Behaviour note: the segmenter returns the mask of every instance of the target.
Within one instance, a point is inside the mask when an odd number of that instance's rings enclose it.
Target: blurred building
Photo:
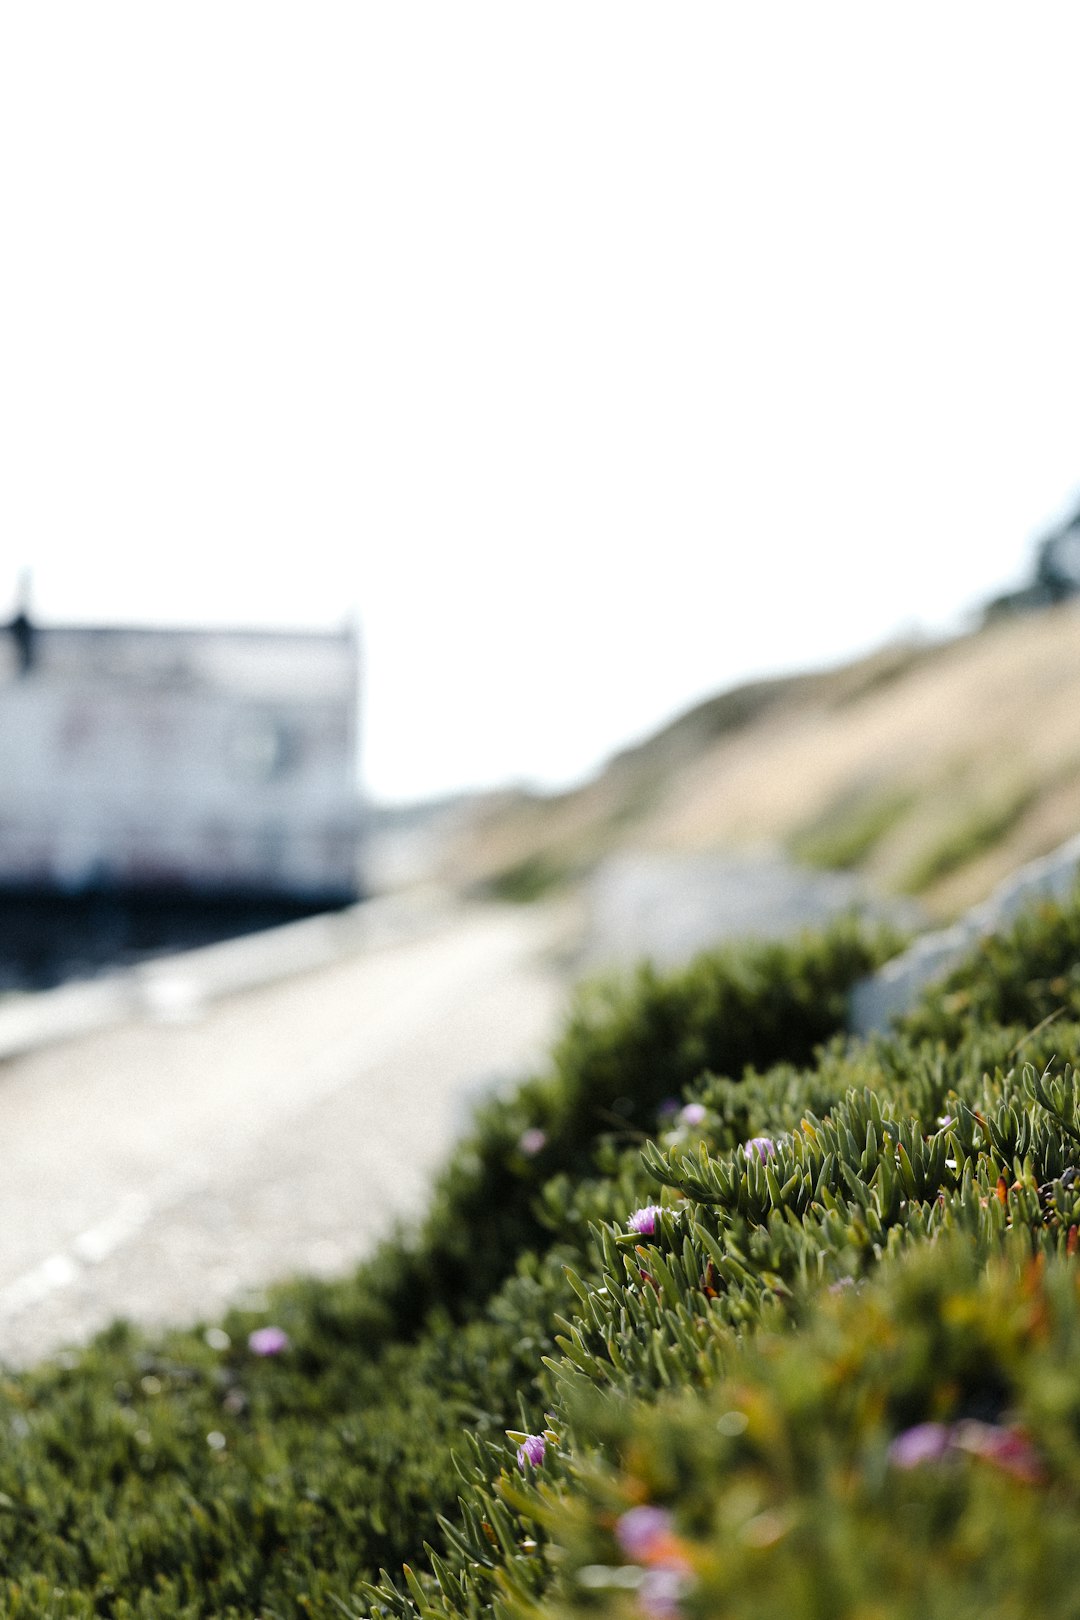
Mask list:
[[[346,901],[358,893],[359,791],[357,777],[358,648],[356,634],[37,626],[22,610],[0,633],[0,887],[74,894],[115,891],[203,896],[277,896],[313,903]]]

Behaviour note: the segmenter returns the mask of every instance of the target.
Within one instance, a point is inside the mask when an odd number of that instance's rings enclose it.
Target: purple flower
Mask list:
[[[637,1590],[637,1604],[643,1615],[649,1620],[677,1620],[681,1613],[680,1602],[688,1587],[686,1576],[680,1571],[669,1569],[652,1569],[647,1572]]]
[[[274,1356],[289,1348],[289,1339],[284,1330],[277,1326],[269,1325],[251,1332],[248,1339],[248,1347],[252,1353],[262,1356]]]
[[[776,1150],[775,1142],[770,1138],[763,1136],[758,1136],[748,1140],[744,1146],[744,1152],[747,1159],[753,1160],[755,1155],[762,1163],[775,1154]]]
[[[621,1515],[615,1526],[615,1537],[623,1551],[636,1560],[647,1562],[659,1543],[671,1535],[672,1527],[672,1516],[667,1510],[653,1505],[641,1505],[630,1509]]]
[[[517,1463],[522,1472],[525,1473],[527,1464],[537,1469],[543,1464],[545,1456],[545,1436],[539,1435],[527,1435],[517,1450]]]
[[[700,1102],[692,1102],[683,1107],[679,1115],[679,1120],[682,1125],[694,1127],[701,1125],[706,1117],[706,1108]]]
[[[658,1106],[658,1120],[665,1122],[671,1120],[680,1112],[680,1104],[676,1098],[667,1097]]]
[[[926,1463],[940,1461],[949,1450],[952,1442],[952,1432],[948,1426],[935,1422],[924,1422],[905,1430],[892,1441],[888,1452],[889,1460],[898,1468],[911,1469]]]
[[[651,1236],[655,1234],[657,1217],[662,1213],[661,1205],[649,1204],[634,1211],[627,1218],[627,1225],[631,1231],[643,1236]]]
[[[518,1147],[526,1156],[531,1157],[540,1153],[547,1143],[547,1135],[540,1127],[530,1127],[524,1131],[519,1139]]]
[[[964,1420],[951,1426],[928,1422],[905,1431],[895,1439],[889,1449],[890,1460],[898,1467],[912,1468],[927,1462],[939,1462],[947,1453],[966,1452],[1027,1483],[1037,1483],[1045,1477],[1043,1462],[1027,1437],[1019,1428],[971,1420]]]

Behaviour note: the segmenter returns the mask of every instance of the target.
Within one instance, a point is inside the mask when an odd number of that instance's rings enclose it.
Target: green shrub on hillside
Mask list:
[[[1038,790],[1024,787],[1002,801],[972,807],[965,816],[941,835],[938,840],[922,853],[911,867],[901,884],[902,891],[914,895],[923,894],[935,883],[967,865],[1002,841],[1019,823],[1038,798]]]
[[[1010,1509],[1017,1480],[1031,1492],[1050,1478],[1029,1417],[1043,1398],[1080,1412],[1080,1376],[1062,1397],[1046,1386],[1047,1358],[1005,1375],[978,1332],[986,1268],[1020,1297],[1051,1276],[1073,1306],[1062,1333],[1075,1334],[1074,1258],[1080,1243],[1080,1092],[1074,1071],[1052,1053],[1080,1051],[1078,1023],[972,1027],[938,1018],[934,1037],[908,1033],[860,1046],[835,1043],[812,1065],[704,1081],[692,1131],[680,1123],[642,1156],[656,1183],[650,1236],[640,1237],[602,1215],[587,1271],[572,1276],[579,1308],[563,1322],[532,1428],[549,1425],[542,1465],[518,1477],[509,1445],[479,1448],[448,1556],[433,1558],[428,1575],[369,1588],[356,1613],[456,1617],[604,1613],[624,1616],[974,1613],[1037,1565],[1035,1588],[1054,1615],[1075,1613],[1064,1560],[1077,1523],[1075,1495],[1027,1513],[1021,1534],[994,1535],[994,1514]],[[866,1397],[850,1419],[846,1447],[813,1450],[831,1408],[765,1426],[756,1456],[732,1487],[748,1531],[740,1548],[729,1547],[740,1517],[725,1506],[731,1474],[722,1437],[734,1438],[746,1416],[729,1391],[752,1389],[766,1344],[777,1344],[794,1376],[814,1358],[813,1322],[877,1274],[878,1320],[895,1319],[894,1361],[920,1371],[915,1395],[889,1362],[844,1349],[828,1375],[849,1364]],[[946,1467],[931,1489],[934,1503],[971,1458],[974,1484],[952,1520],[919,1519],[911,1552],[915,1570],[876,1610],[883,1541],[895,1528],[892,1478],[905,1447],[917,1449],[924,1423]],[[1048,908],[995,948],[1001,1012],[1026,1017],[1040,1010],[1042,973],[1069,965],[1078,921],[1074,909]],[[618,1523],[637,1505],[671,1515],[652,1555],[619,1542]],[[905,1312],[904,1291],[928,1249],[947,1321],[942,1332],[934,1290],[922,1290],[923,1314]],[[1059,1477],[1080,1480],[1080,1427],[1071,1418]],[[702,1456],[697,1472],[670,1460],[674,1422]],[[871,1481],[893,1457],[886,1495],[874,1499],[850,1455],[868,1456]],[[968,1537],[995,1540],[986,1569],[971,1572]],[[989,996],[992,974],[984,961],[967,970],[966,983]],[[809,1572],[820,1557],[827,1563],[820,1587]],[[763,1557],[782,1540],[791,1557]],[[1041,1063],[1017,1068],[1018,1048]],[[773,1139],[747,1147],[743,1131]],[[764,1490],[762,1469],[778,1477]]]
[[[504,1465],[492,1492],[480,1464],[452,1557],[434,1560],[428,1587],[412,1576],[413,1597],[387,1582],[369,1592],[363,1613],[460,1617],[487,1612],[505,1616],[576,1612],[605,1602],[611,1615],[654,1613],[630,1594],[653,1591],[652,1573],[678,1576],[671,1615],[806,1613],[856,1613],[875,1588],[879,1539],[890,1531],[894,1496],[873,1500],[851,1458],[864,1458],[872,1481],[916,1427],[934,1423],[949,1468],[969,1456],[1032,1489],[1048,1478],[1051,1424],[1031,1418],[1040,1409],[1071,1413],[1068,1440],[1053,1436],[1061,1477],[1074,1490],[1063,1509],[1046,1517],[1046,1567],[1060,1606],[1072,1598],[1062,1579],[1068,1526],[1075,1530],[1080,1468],[1080,1370],[1057,1391],[1044,1383],[1053,1355],[1040,1360],[976,1299],[987,1268],[1042,1320],[1043,1275],[1067,1278],[1055,1287],[1070,1306],[1061,1332],[1080,1348],[1074,1256],[1080,1244],[1080,1086],[1071,1067],[1053,1074],[1028,1067],[1022,1074],[972,1075],[948,1096],[951,1115],[925,1121],[906,1115],[875,1090],[852,1091],[824,1120],[805,1114],[794,1132],[715,1157],[700,1143],[646,1149],[646,1163],[666,1193],[645,1238],[611,1223],[600,1229],[599,1268],[571,1279],[580,1305],[559,1336],[542,1403],[550,1429],[542,1466],[521,1481]],[[815,1399],[761,1423],[753,1456],[734,1479],[728,1446],[777,1395],[752,1393],[775,1354],[797,1379],[813,1367],[815,1323],[825,1299],[860,1298],[844,1321],[865,1328],[865,1280],[876,1275],[877,1318],[863,1347],[842,1346],[813,1386]],[[1000,1589],[1025,1567],[1027,1541],[1001,1537],[984,1580],[969,1581],[965,1555],[929,1521],[911,1557],[940,1563],[952,1603]],[[661,1508],[681,1529],[678,1562],[612,1554],[621,1518],[642,1503]],[[744,1568],[783,1539],[793,1558],[766,1560],[753,1601],[744,1590]],[[746,1502],[744,1545],[731,1552],[728,1494]],[[798,1575],[799,1560],[831,1559],[822,1590]],[[922,1575],[910,1581],[911,1604],[882,1612],[914,1615],[926,1594]],[[484,1546],[483,1526],[499,1522],[499,1551]],[[689,1463],[671,1450],[679,1424],[687,1437]],[[861,1404],[848,1405],[847,1380],[863,1383]],[[974,1521],[989,1512],[977,1487]],[[846,1422],[849,1431],[838,1448],[829,1437]]]
[[[916,801],[913,792],[890,791],[861,797],[833,806],[791,836],[787,844],[793,857],[804,864],[828,870],[851,870],[859,867],[913,807]]]
[[[491,877],[486,884],[486,891],[492,898],[517,904],[529,904],[550,893],[568,880],[571,874],[566,866],[553,860],[544,853],[538,852],[511,864]]]
[[[560,1553],[539,1611],[521,1594],[505,1605],[512,1615],[624,1617],[683,1615],[689,1620],[890,1616],[890,1620],[955,1620],[956,1616],[1063,1617],[1076,1614],[1075,1544],[1080,1512],[1080,1314],[1075,1261],[1062,1259],[1039,1266],[1015,1252],[982,1264],[968,1243],[921,1245],[856,1289],[818,1293],[794,1332],[761,1331],[729,1357],[728,1369],[706,1393],[662,1388],[652,1400],[614,1401],[584,1390],[567,1398],[572,1449],[550,1484],[505,1483],[502,1494],[535,1516]]]

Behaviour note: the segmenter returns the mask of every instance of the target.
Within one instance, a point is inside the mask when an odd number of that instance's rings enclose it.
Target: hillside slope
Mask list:
[[[445,870],[457,882],[523,899],[583,876],[606,854],[627,849],[666,852],[783,850],[808,865],[856,871],[882,893],[918,895],[934,915],[947,918],[985,896],[1015,866],[1049,850],[1080,828],[1080,604],[1071,602],[1039,614],[993,623],[976,633],[934,646],[895,646],[839,669],[743,686],[699,705],[644,743],[614,758],[595,779],[576,791],[550,797],[511,792],[480,800],[449,848]]]

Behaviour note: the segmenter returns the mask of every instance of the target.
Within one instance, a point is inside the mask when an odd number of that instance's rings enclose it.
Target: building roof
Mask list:
[[[0,637],[0,687],[28,671],[36,677],[77,679],[95,684],[128,683],[231,692],[269,699],[338,699],[355,689],[358,664],[358,636],[352,626],[332,631],[150,627],[138,626],[36,625],[21,612],[3,628],[9,633]]]

